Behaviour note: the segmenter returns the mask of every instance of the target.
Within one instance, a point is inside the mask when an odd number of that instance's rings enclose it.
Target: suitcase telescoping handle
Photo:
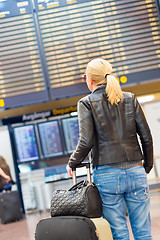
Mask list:
[[[91,183],[91,178],[90,167],[90,163],[80,163],[82,164],[78,164],[75,168],[72,169],[73,177],[73,184],[77,184],[76,172],[76,168],[86,167],[87,173],[87,179],[88,183]]]

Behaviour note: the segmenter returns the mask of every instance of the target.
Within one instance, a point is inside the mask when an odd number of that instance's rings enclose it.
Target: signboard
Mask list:
[[[28,0],[0,0],[0,19],[3,18],[14,16],[17,16],[28,13],[31,13],[31,8],[30,1]]]
[[[0,58],[0,95],[4,102],[4,109],[42,102],[47,101],[48,97],[46,90],[46,84],[45,86],[44,76],[37,39],[34,20],[30,1],[10,0],[0,0],[0,47],[1,51]]]
[[[142,0],[140,1],[132,0],[128,2],[123,0],[118,1],[108,0],[82,1],[39,1],[35,0],[35,5],[38,12],[38,17],[42,40],[45,53],[51,88],[51,95],[53,99],[62,96],[70,96],[82,91],[86,92],[85,85],[81,86],[81,77],[84,73],[88,62],[94,58],[101,57],[109,61],[113,67],[113,74],[119,78],[121,84],[135,84],[146,81],[155,81],[160,80],[160,26],[155,0]]]

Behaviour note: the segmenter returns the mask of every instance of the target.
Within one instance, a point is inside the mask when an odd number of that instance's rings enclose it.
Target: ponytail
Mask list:
[[[107,78],[106,93],[108,97],[108,99],[112,106],[114,104],[118,105],[118,104],[121,100],[122,102],[124,98],[123,93],[121,89],[120,85],[114,76],[110,75],[107,75],[106,78]]]
[[[106,93],[108,97],[109,102],[113,105],[114,104],[118,105],[118,103],[124,99],[123,93],[121,89],[120,85],[114,76],[111,75],[112,69],[112,68],[111,64],[107,61],[101,58],[97,58],[92,60],[88,63],[86,70],[86,74],[88,74],[95,82],[97,86],[104,84],[106,84]]]

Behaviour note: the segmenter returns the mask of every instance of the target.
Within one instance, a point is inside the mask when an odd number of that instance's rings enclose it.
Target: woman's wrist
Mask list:
[[[1,168],[0,170],[0,175],[7,180],[10,180],[10,177],[8,175],[7,176]]]

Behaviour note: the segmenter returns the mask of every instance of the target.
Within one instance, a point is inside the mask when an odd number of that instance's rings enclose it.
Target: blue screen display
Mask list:
[[[64,134],[66,146],[66,148],[68,152],[69,153],[73,152],[75,149],[77,145],[79,138],[79,132],[78,117],[74,117],[70,118],[62,119],[62,123]]]
[[[45,122],[38,124],[38,128],[40,137],[41,144],[44,157],[50,157],[54,156],[63,155],[63,153],[61,141],[60,134],[59,130],[58,121],[48,121],[50,122]]]
[[[17,16],[22,15],[27,13],[31,13],[31,8],[30,1],[28,0],[23,1],[19,0],[6,0],[4,1],[0,1],[0,18],[2,18]]]
[[[73,4],[81,3],[85,2],[84,3],[88,1],[92,1],[90,0],[39,0],[41,1],[34,0],[35,6],[36,6],[36,10],[40,11],[43,10],[54,8],[58,7],[69,6]]]
[[[33,125],[28,125],[24,126],[16,127],[14,129],[14,135],[15,139],[18,158],[18,162],[23,162],[37,160],[39,159],[38,149],[37,144],[36,137]]]

